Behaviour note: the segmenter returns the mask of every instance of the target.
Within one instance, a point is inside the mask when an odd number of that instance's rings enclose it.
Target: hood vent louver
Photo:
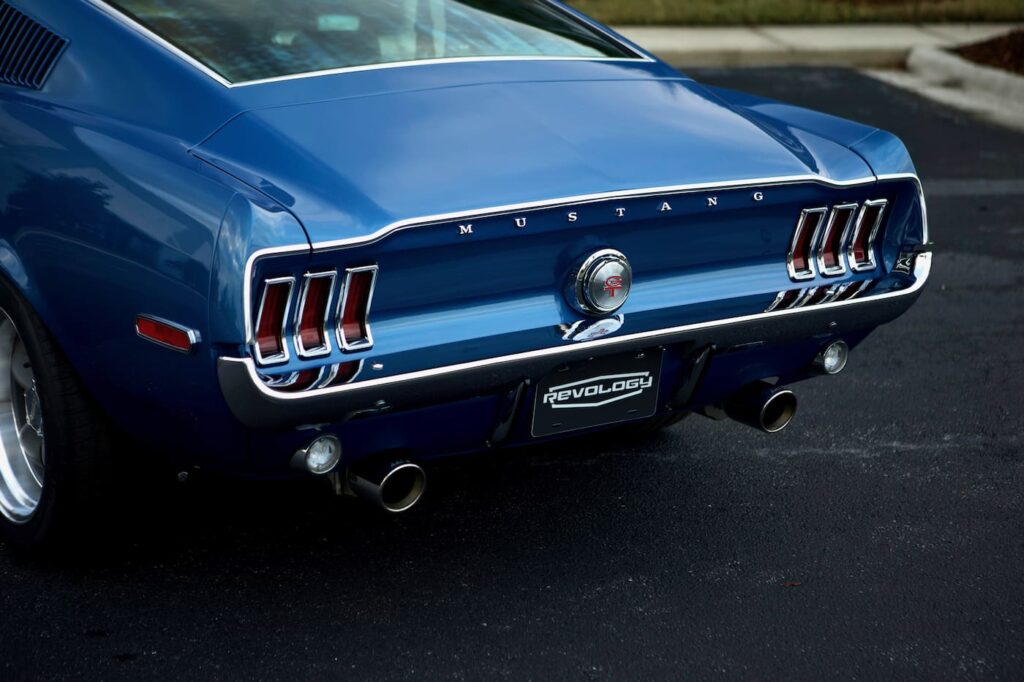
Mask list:
[[[42,88],[68,41],[17,9],[7,2],[0,0],[0,83],[38,90]]]

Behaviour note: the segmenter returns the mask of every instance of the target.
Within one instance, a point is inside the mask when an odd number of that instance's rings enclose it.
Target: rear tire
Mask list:
[[[108,496],[112,467],[106,422],[47,329],[21,296],[6,281],[0,280],[0,533],[13,544],[30,548],[53,546],[70,540],[76,530],[87,528]]]

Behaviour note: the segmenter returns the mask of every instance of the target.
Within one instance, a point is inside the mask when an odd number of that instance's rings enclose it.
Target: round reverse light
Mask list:
[[[597,252],[588,257],[578,269],[574,281],[575,306],[583,312],[595,315],[607,315],[618,311],[627,301],[632,285],[632,269],[625,255],[616,250],[606,249]]]
[[[832,375],[838,374],[844,370],[847,364],[849,357],[849,346],[843,341],[836,341],[831,344],[820,353],[815,360],[816,367],[825,374]]]
[[[331,472],[338,464],[341,458],[342,450],[340,442],[334,435],[325,435],[319,437],[310,443],[305,450],[305,464],[308,471],[316,475],[323,475]]]

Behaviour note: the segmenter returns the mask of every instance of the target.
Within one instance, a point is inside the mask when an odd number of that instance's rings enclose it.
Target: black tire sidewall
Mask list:
[[[83,502],[88,498],[87,481],[78,480],[74,458],[82,458],[83,443],[77,442],[67,425],[66,414],[83,406],[72,404],[84,398],[78,391],[67,392],[67,382],[73,374],[68,363],[40,319],[8,282],[0,278],[0,305],[14,323],[31,362],[42,409],[45,437],[44,483],[38,506],[34,514],[25,523],[15,523],[0,515],[0,529],[16,546],[39,547],[52,544],[66,536],[73,525],[74,515],[83,510]]]

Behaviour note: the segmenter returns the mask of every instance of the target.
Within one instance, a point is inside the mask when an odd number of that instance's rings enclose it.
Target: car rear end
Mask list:
[[[908,309],[927,278],[930,263],[923,200],[916,177],[906,176],[837,184],[802,178],[618,192],[390,224],[369,237],[255,254],[249,262],[246,308],[250,335],[246,356],[221,358],[221,386],[234,414],[249,428],[276,432],[265,455],[276,460],[317,433],[336,433],[350,463],[383,451],[403,451],[416,458],[509,445],[720,405],[759,381],[782,387],[821,372],[819,354],[838,340],[853,348],[874,328]],[[626,256],[633,277],[623,305],[612,314],[583,313],[574,283],[587,257],[607,250]],[[633,377],[650,377],[651,381],[627,383]]]

